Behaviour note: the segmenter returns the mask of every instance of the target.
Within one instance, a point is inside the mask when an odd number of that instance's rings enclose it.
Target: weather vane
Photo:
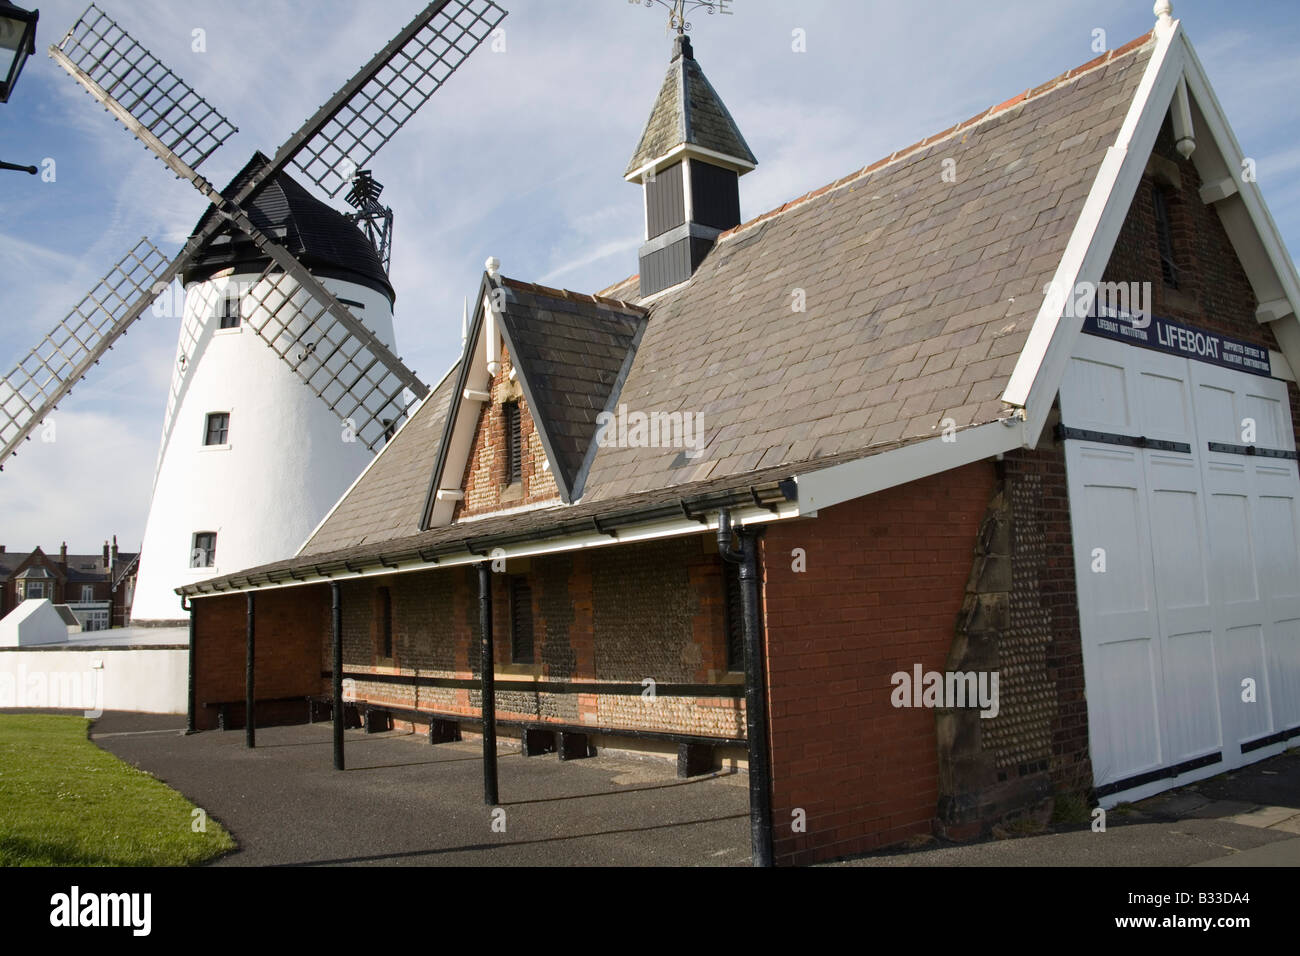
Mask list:
[[[714,14],[732,15],[731,7],[734,0],[627,0],[632,4],[643,5],[650,9],[657,5],[669,11],[668,28],[669,33],[675,31],[679,36],[683,36],[692,29],[692,25],[686,18],[686,12],[704,8],[710,16]]]

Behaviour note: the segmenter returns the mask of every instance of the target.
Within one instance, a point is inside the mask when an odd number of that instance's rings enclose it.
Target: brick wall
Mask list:
[[[318,646],[322,618],[329,618],[330,595],[328,586],[318,585],[257,593],[255,601],[255,685],[257,700],[306,696],[320,691],[320,664]],[[247,597],[241,594],[199,599],[193,602],[195,621],[196,724],[200,730],[217,727],[217,709],[203,706],[208,703],[241,702],[245,699]],[[259,725],[285,720],[297,721],[306,719],[305,702],[263,707],[257,713]],[[242,706],[232,709],[232,716],[242,723]]]
[[[824,510],[816,520],[772,525],[763,540],[764,586],[771,735],[774,838],[778,863],[803,863],[866,851],[932,831],[939,794],[935,712],[924,708],[896,708],[891,705],[892,675],[921,663],[924,671],[944,670],[980,524],[996,480],[991,463],[978,463]],[[800,547],[806,554],[806,571],[795,571],[791,552]],[[794,811],[806,813],[806,833],[793,831]]]
[[[496,680],[501,681],[617,682],[628,685],[633,694],[561,693],[498,687],[496,703],[499,718],[734,737],[744,735],[743,701],[729,697],[664,695],[642,696],[642,682],[648,678],[659,684],[718,684],[736,687],[743,675],[727,673],[721,563],[711,536],[699,536],[510,562],[492,577]],[[477,568],[462,567],[343,582],[341,589],[345,671],[475,681],[481,676]],[[369,702],[477,717],[482,693],[476,688],[423,686],[356,679],[356,696]],[[510,579],[526,580],[532,592],[534,663],[511,662]],[[393,658],[380,657],[381,625],[376,615],[378,588],[388,587],[393,607]],[[320,670],[331,669],[331,624],[328,612],[319,623]],[[320,680],[319,692],[328,692],[328,680]]]
[[[482,405],[479,412],[475,435],[461,486],[466,496],[456,509],[453,520],[491,513],[499,510],[558,500],[558,491],[553,475],[545,468],[546,458],[537,429],[518,382],[509,379],[513,365],[503,343],[500,369],[490,386],[491,401]],[[503,405],[508,402],[517,402],[520,410],[522,443],[521,482],[507,486],[506,433]]]

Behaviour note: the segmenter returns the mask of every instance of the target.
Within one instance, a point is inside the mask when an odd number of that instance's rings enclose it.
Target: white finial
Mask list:
[[[1153,8],[1153,12],[1156,16],[1158,21],[1161,25],[1165,25],[1172,19],[1173,7],[1171,0],[1157,0]]]
[[[500,266],[500,260],[496,257],[492,256],[487,259],[485,264],[488,275],[494,278],[499,274]]]

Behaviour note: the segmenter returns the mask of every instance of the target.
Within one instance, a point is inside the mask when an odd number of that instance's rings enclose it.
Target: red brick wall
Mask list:
[[[257,593],[255,601],[255,688],[258,701],[320,693],[319,637],[322,617],[329,618],[330,596],[328,585],[315,585]],[[247,596],[241,594],[197,599],[192,604],[195,616],[196,722],[200,730],[217,727],[217,710],[204,704],[245,700]],[[262,708],[258,713],[258,723],[267,723],[282,719],[306,719],[306,704]],[[232,711],[242,721],[242,706]]]
[[[772,761],[774,837],[778,863],[804,863],[862,852],[931,832],[939,796],[935,712],[922,708],[896,709],[890,704],[891,675],[919,663],[927,670],[944,670],[971,563],[976,536],[996,480],[992,463],[978,463],[824,510],[816,520],[774,524],[763,539]],[[806,551],[807,571],[793,571],[791,552],[798,547]],[[806,811],[806,833],[792,831],[794,810]]]

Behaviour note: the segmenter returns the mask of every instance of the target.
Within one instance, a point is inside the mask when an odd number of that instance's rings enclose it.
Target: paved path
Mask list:
[[[397,732],[375,735],[347,732],[348,771],[333,772],[330,725],[261,728],[256,751],[245,750],[243,732],[182,735],[182,717],[108,713],[96,723],[91,736],[99,745],[175,787],[229,828],[242,847],[215,865],[425,864],[430,865],[749,865],[746,776],[728,773],[678,782],[669,763],[610,756],[560,763],[554,755],[528,758],[503,750],[499,764],[506,833],[493,831],[491,809],[482,804],[481,748],[477,742],[430,746],[423,737]],[[878,853],[837,864],[853,866],[1300,866],[1300,750],[1108,813],[1106,833],[1094,833],[1088,826],[1056,827],[1045,833],[959,845],[932,843],[913,850]]]
[[[481,747],[477,742],[429,745],[426,738],[398,732],[374,735],[349,730],[346,743],[348,770],[339,774],[332,769],[332,736],[329,724],[259,728],[256,751],[246,750],[242,730],[183,736],[184,717],[107,713],[93,726],[92,740],[126,761],[154,774],[227,826],[241,847],[215,865],[315,865],[348,864],[612,866],[749,864],[748,798],[744,775],[725,774],[679,782],[671,764],[605,756],[562,763],[553,755],[528,758],[504,750],[498,762],[506,832],[494,832],[492,809],[483,805]]]
[[[1069,867],[1107,866],[1300,866],[1300,751],[1295,750],[1263,762],[1108,812],[1106,833],[1093,832],[1090,826],[1060,827],[1042,834],[989,840],[965,845],[928,845],[909,852],[886,852],[858,858],[840,865],[885,867],[906,866],[1042,866]]]

